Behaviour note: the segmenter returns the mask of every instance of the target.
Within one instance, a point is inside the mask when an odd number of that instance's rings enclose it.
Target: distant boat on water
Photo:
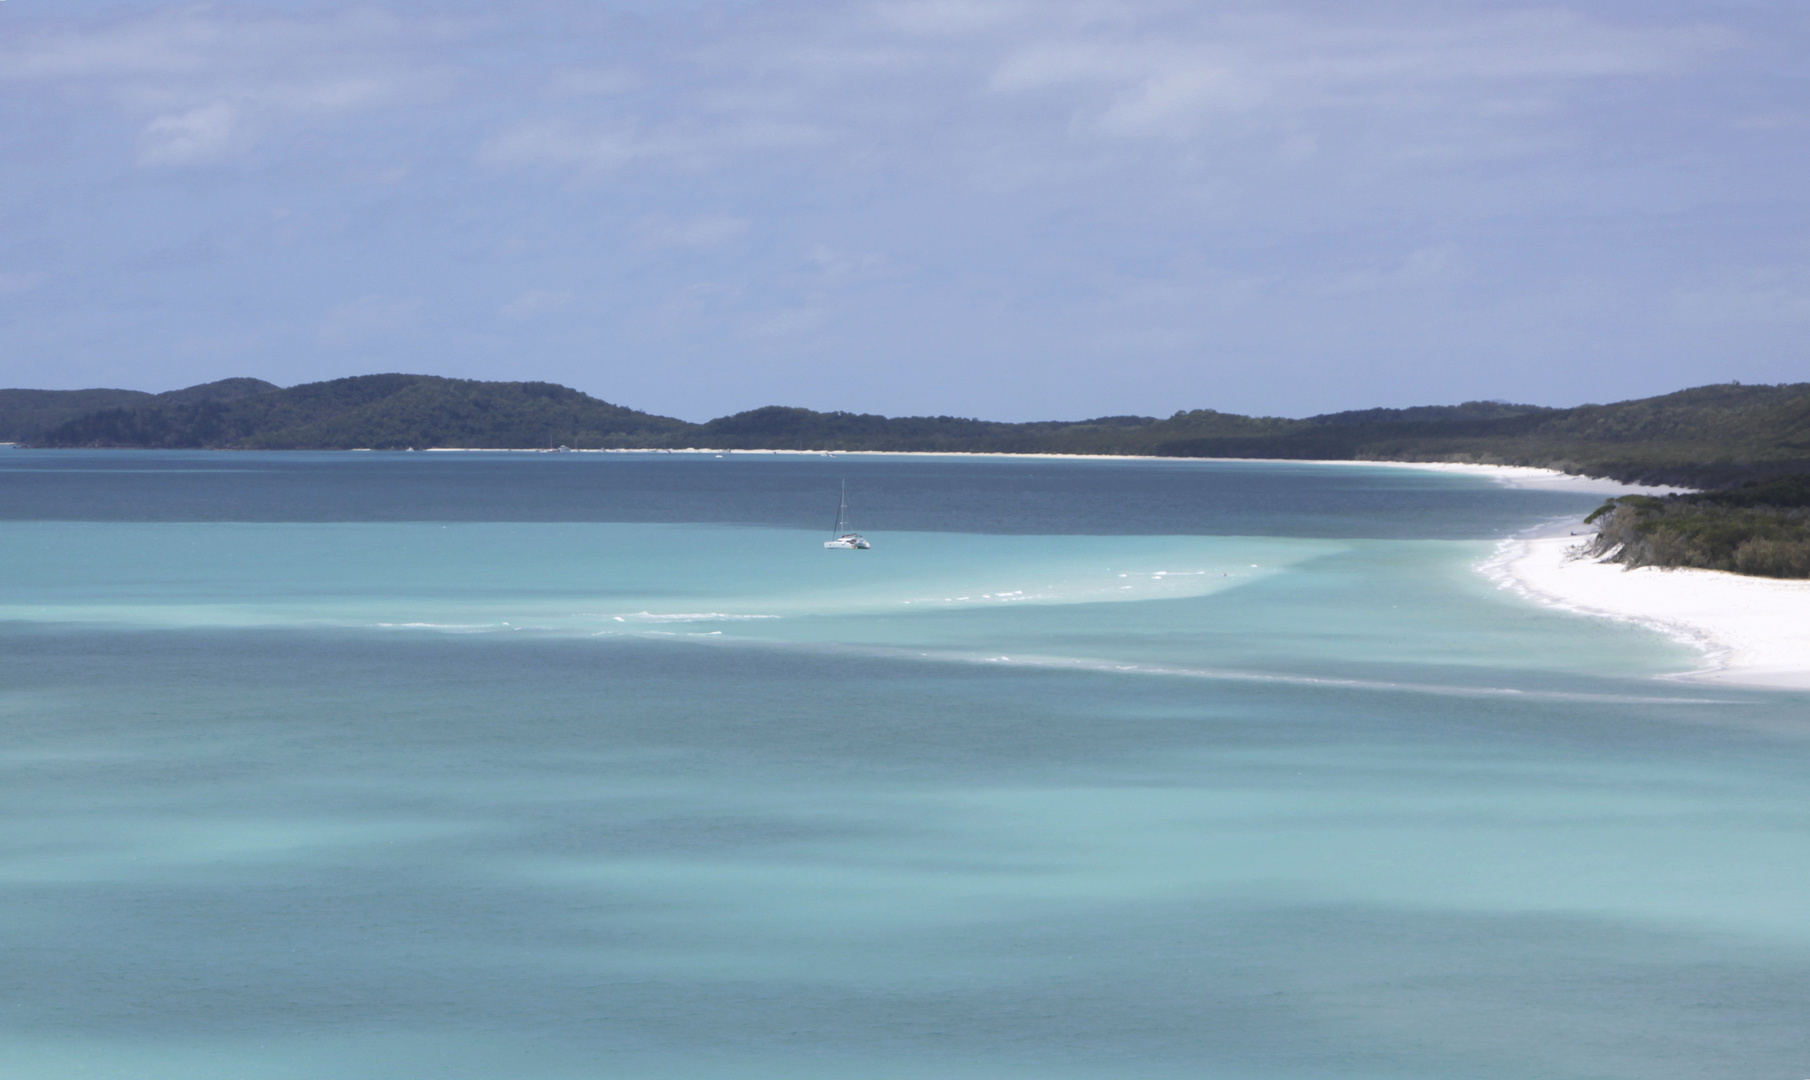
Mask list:
[[[841,497],[835,525],[832,532],[835,538],[824,543],[825,549],[854,550],[866,550],[871,548],[871,544],[858,532],[854,531],[848,515],[846,485],[845,479],[841,487]]]

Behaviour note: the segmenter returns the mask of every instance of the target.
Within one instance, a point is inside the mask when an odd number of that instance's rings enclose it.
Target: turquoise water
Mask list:
[[[1654,634],[1528,606],[1474,572],[1500,536],[1596,501],[1414,471],[1249,463],[619,455],[252,455],[13,451],[0,463],[0,1075],[39,1078],[1290,1078],[1798,1077],[1810,1063],[1810,765],[1801,695],[1704,688],[1654,677],[1695,666],[1695,655]],[[873,552],[821,549],[844,476]]]

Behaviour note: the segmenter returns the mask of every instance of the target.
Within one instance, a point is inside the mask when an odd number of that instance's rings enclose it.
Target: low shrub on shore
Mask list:
[[[1810,476],[1793,476],[1735,489],[1667,497],[1625,496],[1611,499],[1586,519],[1600,529],[1587,551],[1594,557],[1630,566],[1692,567],[1779,578],[1810,578]]]

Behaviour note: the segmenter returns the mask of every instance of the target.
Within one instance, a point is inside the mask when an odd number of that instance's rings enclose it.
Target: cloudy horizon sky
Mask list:
[[[1638,397],[1711,382],[1810,380],[1810,215],[1806,211],[1810,7],[1801,2],[1325,3],[1140,0],[747,0],[737,3],[214,2],[11,0],[0,4],[0,329],[0,386],[164,389],[242,374],[287,384],[380,371],[563,382],[619,404],[696,420],[768,404],[1020,420],[1203,408],[1280,415],[1493,398],[1557,405]]]

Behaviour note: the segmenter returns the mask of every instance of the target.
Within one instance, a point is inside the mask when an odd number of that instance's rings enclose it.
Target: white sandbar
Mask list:
[[[1587,536],[1581,522],[1572,521],[1567,535],[1505,541],[1497,556],[1481,568],[1492,577],[1535,602],[1581,614],[1641,624],[1698,647],[1705,653],[1706,667],[1675,678],[1760,687],[1810,690],[1810,581],[1783,581],[1692,569],[1629,569],[1576,556]],[[1578,476],[1543,468],[1448,462],[1409,462],[1346,460],[1163,458],[1142,460],[1272,462],[1292,464],[1400,468],[1476,475],[1513,487],[1606,495],[1662,494],[1686,489],[1623,484],[1612,480]],[[688,448],[665,450],[629,449],[579,452],[592,453],[750,455],[986,457],[1084,459],[1141,459],[1136,455],[1006,454],[946,452],[743,450]]]

